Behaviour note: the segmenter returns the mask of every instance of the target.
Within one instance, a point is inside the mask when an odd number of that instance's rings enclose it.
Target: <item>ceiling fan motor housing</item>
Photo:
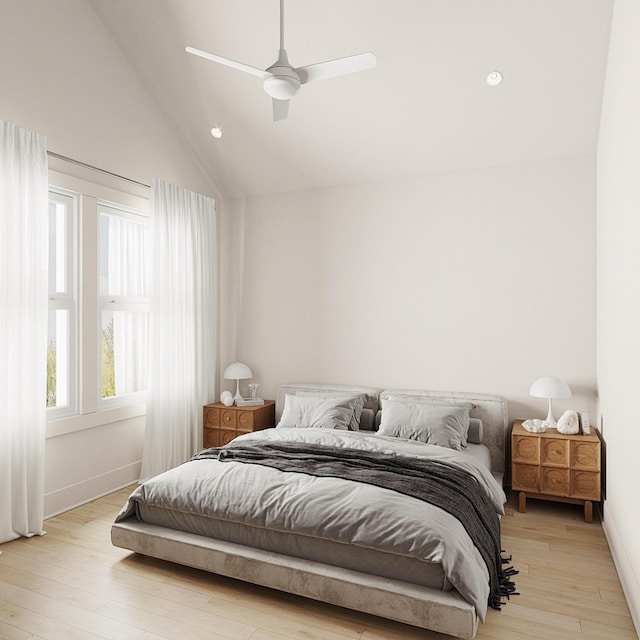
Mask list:
[[[264,81],[264,89],[266,93],[274,99],[283,100],[287,100],[293,97],[298,91],[301,85],[299,76],[291,67],[279,66],[275,65],[266,70],[271,74]]]

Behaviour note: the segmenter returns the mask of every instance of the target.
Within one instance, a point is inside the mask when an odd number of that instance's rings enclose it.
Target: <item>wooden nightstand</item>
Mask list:
[[[565,435],[560,433],[555,429],[550,429],[543,433],[530,433],[522,427],[522,420],[515,420],[512,433],[512,489],[519,492],[519,511],[525,513],[527,497],[584,505],[584,518],[586,522],[592,522],[592,502],[601,500],[601,445],[599,437],[593,428],[590,435],[579,434]]]
[[[235,406],[228,407],[221,403],[208,404],[203,407],[203,444],[205,448],[224,446],[239,435],[275,426],[275,402],[271,400],[265,400],[264,405],[256,406]]]

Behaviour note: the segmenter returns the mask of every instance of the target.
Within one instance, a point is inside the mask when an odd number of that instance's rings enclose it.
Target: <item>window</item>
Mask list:
[[[60,434],[143,414],[147,379],[149,254],[148,197],[98,184],[55,172],[50,175],[49,212],[49,324],[47,360],[47,416],[51,424],[47,434]]]
[[[132,399],[146,389],[147,371],[148,317],[148,226],[146,217],[99,203],[99,274],[100,284],[99,311],[101,342],[101,399],[111,404],[122,399]]]
[[[49,311],[47,357],[47,393],[46,402],[50,418],[74,414],[77,410],[76,357],[76,280],[75,276],[76,252],[76,198],[65,193],[52,191],[49,198]]]

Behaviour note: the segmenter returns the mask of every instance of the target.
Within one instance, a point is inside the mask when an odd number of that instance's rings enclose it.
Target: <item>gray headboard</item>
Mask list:
[[[364,407],[377,411],[380,407],[380,400],[392,396],[422,399],[428,398],[438,402],[454,404],[458,402],[471,403],[475,405],[470,413],[471,417],[479,418],[483,422],[484,430],[483,443],[489,448],[491,455],[492,469],[494,473],[505,474],[505,448],[508,431],[508,410],[506,401],[502,396],[464,392],[436,391],[397,389],[382,389],[370,387],[305,383],[291,383],[282,385],[277,389],[276,406],[276,423],[280,420],[286,394],[296,395],[297,391],[314,392],[330,392],[363,393],[368,396]]]

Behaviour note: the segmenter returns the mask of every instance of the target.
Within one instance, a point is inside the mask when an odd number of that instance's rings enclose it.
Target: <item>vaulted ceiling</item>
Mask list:
[[[225,198],[374,181],[595,153],[606,64],[612,0],[288,0],[285,5],[285,43],[292,65],[299,66],[369,51],[377,55],[377,68],[308,85],[291,101],[289,119],[273,123],[270,100],[257,78],[185,53],[187,44],[264,69],[277,59],[279,39],[279,0],[91,0],[94,8],[166,115],[179,129],[194,155]],[[504,82],[494,89],[485,83],[486,76],[496,69],[504,75]],[[222,128],[224,136],[216,141],[209,133],[213,125]]]

